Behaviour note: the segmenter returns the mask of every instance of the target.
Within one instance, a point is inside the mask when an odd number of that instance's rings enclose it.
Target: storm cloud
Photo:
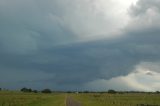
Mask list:
[[[39,89],[46,88],[50,88],[58,90],[106,90],[110,88],[120,90],[144,90],[149,91],[158,90],[160,86],[156,83],[160,80],[158,78],[160,74],[159,68],[160,58],[160,24],[159,26],[160,15],[159,11],[160,7],[160,1],[156,0],[152,1],[148,0],[140,0],[135,3],[131,0],[127,3],[123,3],[126,1],[104,0],[56,0],[45,0],[47,1],[39,0],[40,1],[34,0],[0,0],[0,87],[12,89],[18,89],[25,86]],[[153,88],[147,85],[146,82],[153,84]],[[147,79],[142,81],[141,79]]]

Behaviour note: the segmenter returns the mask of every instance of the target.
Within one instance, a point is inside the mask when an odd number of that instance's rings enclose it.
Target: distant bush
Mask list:
[[[22,92],[32,92],[32,89],[30,87],[29,89],[24,87],[24,88],[21,89]]]
[[[112,90],[108,90],[108,93],[113,94],[118,93],[116,91],[111,89]]]
[[[90,91],[85,91],[82,93],[90,93]]]
[[[160,91],[156,91],[157,94],[160,94]]]
[[[3,88],[0,88],[0,92],[2,89]]]
[[[73,91],[67,91],[67,93],[73,93]]]
[[[53,92],[49,89],[45,89],[40,92],[44,93],[51,93]]]
[[[38,93],[38,91],[36,90],[34,90],[31,92]]]

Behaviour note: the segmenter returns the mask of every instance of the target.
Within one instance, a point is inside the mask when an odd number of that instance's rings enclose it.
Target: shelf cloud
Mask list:
[[[140,90],[151,91],[158,90],[160,87],[158,82],[160,74],[159,75],[160,51],[160,26],[159,22],[160,18],[160,1],[156,0],[152,1],[148,0],[102,0],[44,0],[0,0],[0,77],[0,87],[11,89],[19,89],[22,87],[26,86],[37,89],[48,88],[59,90],[106,90],[111,88],[118,90]],[[152,87],[147,85],[146,82],[152,85]]]

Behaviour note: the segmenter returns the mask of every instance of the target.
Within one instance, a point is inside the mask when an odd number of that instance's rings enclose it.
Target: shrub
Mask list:
[[[49,89],[45,89],[40,92],[44,93],[51,93],[53,92]]]
[[[30,87],[29,89],[24,87],[24,88],[21,89],[22,92],[32,92],[32,89]]]
[[[36,90],[34,90],[31,92],[38,93],[38,91]]]
[[[116,91],[111,89],[112,90],[108,90],[108,93],[114,94],[117,93]]]

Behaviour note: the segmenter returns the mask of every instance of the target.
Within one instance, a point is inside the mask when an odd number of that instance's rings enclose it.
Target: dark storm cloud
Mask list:
[[[17,55],[2,56],[3,60],[0,62],[6,67],[10,67],[11,69],[5,71],[9,73],[11,71],[15,72],[14,78],[18,72],[15,69],[23,70],[21,71],[27,72],[31,74],[25,74],[29,77],[27,78],[31,79],[29,75],[35,73],[36,78],[32,80],[38,82],[43,82],[52,84],[61,90],[64,86],[64,89],[71,89],[73,85],[76,90],[76,87],[80,89],[82,85],[88,82],[98,79],[109,79],[121,75],[125,75],[129,73],[133,69],[135,65],[139,64],[142,61],[150,61],[152,62],[159,61],[160,56],[159,53],[160,52],[158,30],[155,34],[145,31],[149,34],[143,33],[136,33],[137,36],[134,37],[135,33],[130,33],[131,37],[126,38],[122,39],[118,39],[117,41],[107,41],[107,40],[76,44],[47,49],[38,51],[36,54],[21,56]],[[38,79],[44,74],[38,74],[39,70],[41,73],[41,71],[49,75],[42,79]],[[21,78],[20,80],[26,80]]]
[[[159,20],[159,14],[155,8],[151,10],[157,14],[154,18],[147,14],[146,16],[145,12],[149,7],[159,8],[158,1],[141,0],[137,3],[137,7],[133,5],[130,9],[129,14],[135,18],[138,14],[141,18],[130,23],[128,25],[124,30],[123,36],[118,38],[112,39],[107,39],[84,42],[75,42],[80,39],[75,34],[75,31],[70,30],[63,22],[61,19],[65,11],[61,8],[64,4],[70,2],[60,3],[63,0],[57,1],[48,0],[45,2],[38,2],[34,0],[24,1],[17,0],[13,2],[10,0],[6,1],[4,0],[0,0],[0,24],[0,47],[0,86],[4,87],[13,88],[18,88],[26,86],[37,88],[42,88],[46,87],[63,90],[72,90],[83,89],[85,84],[89,82],[95,81],[101,79],[110,79],[122,75],[126,75],[131,72],[136,65],[143,61],[156,62],[160,62],[160,38],[159,33],[160,35],[159,27],[155,26],[156,20]],[[140,23],[146,19],[147,16],[153,21],[148,24],[149,27],[145,27],[140,30],[131,29],[140,26],[133,24],[133,22]],[[83,31],[83,29],[78,30],[76,32]],[[51,5],[52,1],[54,3]]]
[[[74,37],[70,31],[60,23],[61,20],[58,15],[59,11],[54,5],[56,5],[56,1],[55,3],[50,1],[49,0],[44,2],[40,1],[38,2],[34,0],[27,0],[29,1],[23,0],[14,0],[16,1],[8,0],[1,0],[0,3],[0,10],[1,18],[0,16],[1,27],[0,25],[1,30],[0,34],[2,35],[0,37],[1,47],[3,47],[3,51],[16,53],[21,54],[28,52],[32,52],[40,47],[47,47],[55,45],[64,42],[62,43],[68,42],[73,39],[74,39]]]

